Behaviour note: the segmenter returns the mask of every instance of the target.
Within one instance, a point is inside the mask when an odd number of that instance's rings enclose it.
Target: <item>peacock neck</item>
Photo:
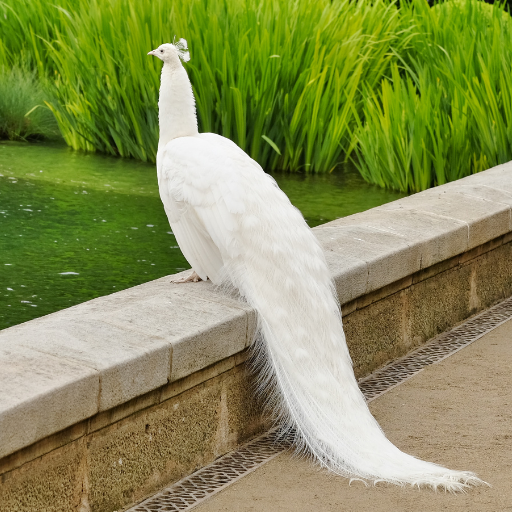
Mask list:
[[[192,136],[198,134],[198,129],[194,97],[190,81],[186,72],[182,65],[172,66],[165,63],[162,69],[159,102],[159,125],[160,131],[159,150],[163,148],[168,142],[177,137]]]

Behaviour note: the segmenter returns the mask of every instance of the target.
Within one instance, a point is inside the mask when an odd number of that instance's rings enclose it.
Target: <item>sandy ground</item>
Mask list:
[[[416,456],[456,469],[472,470],[493,486],[473,488],[466,493],[456,495],[380,484],[366,488],[361,482],[353,482],[350,487],[347,479],[333,476],[316,468],[309,462],[284,453],[234,484],[196,508],[197,512],[279,511],[308,512],[340,511],[353,512],[411,512],[415,511],[486,512],[512,511],[512,319],[442,362],[426,368],[416,376],[393,389],[371,403],[370,408],[389,438],[401,449]]]

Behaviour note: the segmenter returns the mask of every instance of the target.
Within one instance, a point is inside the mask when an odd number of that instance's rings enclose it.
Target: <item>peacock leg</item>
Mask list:
[[[202,281],[202,280],[198,274],[194,271],[192,271],[192,273],[187,277],[180,278],[176,279],[171,279],[172,284],[173,283],[178,283],[197,282]]]

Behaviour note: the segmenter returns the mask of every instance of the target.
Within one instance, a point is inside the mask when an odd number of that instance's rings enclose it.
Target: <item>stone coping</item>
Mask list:
[[[84,303],[38,319],[0,331],[0,459],[96,414],[113,408],[155,389],[183,378],[243,351],[252,341],[256,328],[256,313],[235,297],[215,288],[208,282],[175,285],[166,277]],[[427,268],[473,249],[512,231],[512,161],[484,172],[357,214],[319,226],[313,230],[324,247],[342,306]]]

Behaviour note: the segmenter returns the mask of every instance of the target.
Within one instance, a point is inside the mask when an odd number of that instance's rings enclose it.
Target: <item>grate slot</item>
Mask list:
[[[222,457],[187,477],[165,489],[125,512],[177,512],[188,511],[220,491],[275,457],[290,446],[290,441],[279,436],[277,430],[272,430],[260,436],[236,450]],[[415,375],[427,366],[439,362],[480,338],[512,317],[512,297],[511,297],[453,329],[435,338],[430,342],[359,381],[359,386],[368,402],[372,401],[387,391]]]

